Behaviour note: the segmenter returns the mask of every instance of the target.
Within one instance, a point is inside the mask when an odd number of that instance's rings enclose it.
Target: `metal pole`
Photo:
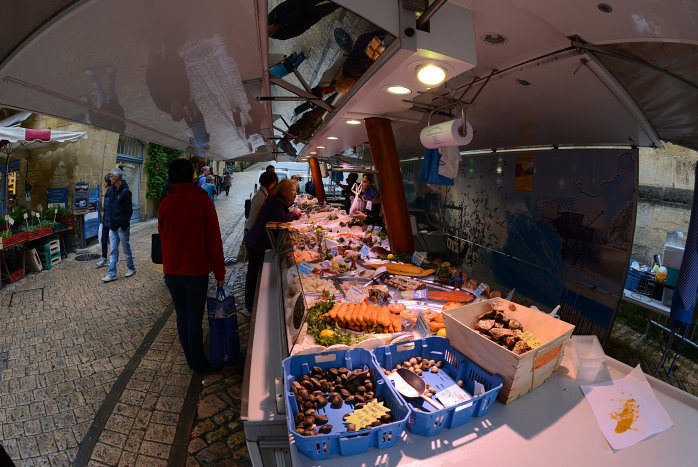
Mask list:
[[[417,29],[422,29],[429,20],[448,0],[435,0],[435,2],[429,6],[416,22]]]

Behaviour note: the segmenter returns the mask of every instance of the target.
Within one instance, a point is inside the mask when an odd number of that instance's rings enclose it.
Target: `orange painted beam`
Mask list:
[[[324,187],[322,180],[322,176],[317,158],[312,157],[308,161],[311,171],[314,186],[315,186],[316,195],[318,202],[322,203],[326,200],[325,196]]]
[[[414,244],[408,212],[406,199],[392,127],[389,119],[372,117],[364,119],[374,164],[378,172],[380,183],[380,194],[389,242],[392,253],[406,253],[411,254],[414,250]]]

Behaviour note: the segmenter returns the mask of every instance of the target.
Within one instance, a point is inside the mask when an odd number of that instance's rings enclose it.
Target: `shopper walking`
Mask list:
[[[225,190],[226,196],[228,196],[232,182],[232,178],[233,178],[228,169],[225,169],[223,175],[223,189]]]
[[[297,189],[297,183],[289,179],[283,179],[276,185],[274,196],[269,196],[260,211],[252,227],[245,237],[245,241],[248,254],[248,269],[246,278],[245,299],[247,310],[251,312],[254,308],[254,301],[258,278],[263,261],[265,251],[271,246],[265,231],[267,222],[288,222],[299,218],[300,214],[297,210],[289,211],[289,207],[295,200]]]
[[[209,174],[210,176],[210,167],[208,166],[204,166],[203,168],[202,166],[201,174],[197,177],[196,182],[197,186],[203,187],[206,182],[207,184],[207,178]]]
[[[126,259],[127,271],[124,277],[130,277],[136,273],[130,242],[130,221],[132,214],[132,196],[127,183],[123,178],[123,173],[121,169],[116,168],[111,171],[111,179],[112,187],[108,192],[109,213],[110,231],[109,235],[110,243],[110,260],[108,274],[101,280],[108,282],[116,280],[118,257],[118,249],[120,242]]]
[[[105,191],[103,203],[102,224],[102,229],[100,238],[102,254],[101,253],[101,258],[97,263],[97,269],[108,265],[109,240],[110,224],[110,207],[108,195],[107,195],[112,186],[111,183],[111,174],[107,173],[104,178],[105,186]]]
[[[217,189],[214,183],[214,176],[209,174],[206,178],[206,182],[202,187],[207,193],[211,200],[215,205],[215,197],[217,194]]]
[[[178,335],[189,367],[198,373],[203,374],[212,370],[205,359],[203,349],[202,321],[207,294],[209,274],[212,270],[219,286],[223,286],[225,278],[225,268],[221,235],[216,211],[206,192],[193,182],[193,167],[187,159],[177,159],[169,166],[169,177],[173,185],[168,195],[160,202],[158,230],[160,234],[162,247],[164,278],[173,300],[177,318]]]

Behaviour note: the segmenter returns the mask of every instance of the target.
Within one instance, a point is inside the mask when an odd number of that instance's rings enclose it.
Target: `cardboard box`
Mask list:
[[[503,376],[504,384],[498,395],[498,399],[507,404],[513,401],[544,383],[561,362],[564,348],[568,342],[574,329],[574,325],[551,317],[541,312],[530,309],[501,298],[495,298],[442,312],[448,338],[452,346],[488,372]],[[524,331],[530,331],[543,342],[542,346],[519,355],[479,334],[474,329],[480,315],[491,310],[493,307],[506,310],[507,314],[522,323]]]

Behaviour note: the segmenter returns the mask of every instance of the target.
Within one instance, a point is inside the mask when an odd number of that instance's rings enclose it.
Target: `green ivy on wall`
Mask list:
[[[148,176],[146,198],[159,200],[168,178],[168,169],[171,162],[182,157],[184,154],[182,151],[173,149],[149,142],[147,149],[147,158],[144,165],[145,171]]]

